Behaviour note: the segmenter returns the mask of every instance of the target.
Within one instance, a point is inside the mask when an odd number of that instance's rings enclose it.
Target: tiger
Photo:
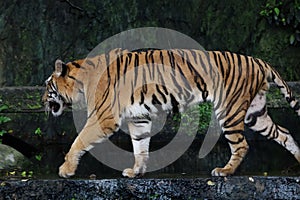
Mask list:
[[[269,139],[277,142],[291,153],[300,163],[300,151],[297,143],[287,129],[275,124],[268,114],[266,106],[266,93],[269,88],[269,82],[274,82],[297,115],[300,116],[300,108],[299,103],[294,97],[288,85],[271,65],[261,59],[226,51],[208,51],[193,49],[151,49],[140,51],[131,51],[123,49],[114,49],[105,53],[65,63],[56,59],[54,73],[45,81],[46,90],[42,98],[47,110],[55,116],[59,116],[68,105],[78,102],[81,97],[87,102],[87,119],[86,123],[72,144],[69,151],[65,156],[65,161],[59,168],[59,177],[68,178],[74,175],[81,157],[95,145],[107,139],[114,133],[119,130],[122,123],[127,124],[133,147],[133,152],[135,160],[133,167],[124,169],[121,175],[131,178],[143,176],[146,172],[149,155],[149,145],[151,134],[152,119],[160,112],[167,112],[175,110],[182,112],[191,106],[206,102],[211,102],[215,115],[231,151],[231,155],[225,167],[217,167],[211,171],[211,176],[228,176],[234,174],[236,170],[246,155],[249,147],[244,134],[245,126]]]

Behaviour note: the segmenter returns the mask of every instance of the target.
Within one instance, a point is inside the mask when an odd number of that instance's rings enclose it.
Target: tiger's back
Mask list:
[[[117,58],[109,67],[116,68],[119,73],[112,73],[110,87],[111,95],[118,99],[112,103],[112,107],[116,108],[114,112],[121,112],[125,113],[126,117],[137,117],[144,114],[149,115],[157,111],[156,106],[160,106],[165,110],[183,111],[186,107],[203,102],[210,101],[214,103],[214,108],[219,114],[219,120],[223,120],[222,116],[227,115],[227,107],[237,108],[241,107],[236,105],[245,105],[244,113],[257,93],[261,90],[266,91],[268,87],[267,77],[270,76],[269,66],[261,60],[228,52],[223,52],[213,51],[209,52],[192,50],[173,49],[175,50],[155,50],[127,53]],[[98,86],[99,92],[103,89],[103,81]]]

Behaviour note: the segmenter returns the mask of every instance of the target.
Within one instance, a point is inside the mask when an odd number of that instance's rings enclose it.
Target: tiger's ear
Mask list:
[[[62,76],[66,76],[65,75],[67,71],[67,66],[60,60],[56,60],[55,65],[55,73],[56,77]]]

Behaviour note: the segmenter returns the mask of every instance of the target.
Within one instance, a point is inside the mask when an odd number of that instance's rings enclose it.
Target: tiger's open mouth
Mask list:
[[[52,112],[53,114],[53,112],[56,113],[58,112],[61,106],[60,104],[54,101],[49,101],[49,108]]]
[[[54,116],[58,116],[62,114],[63,110],[68,107],[71,107],[71,104],[70,103],[66,103],[63,101],[48,101],[48,105],[47,106],[45,106],[49,108],[46,110],[50,111],[51,111],[51,112]]]
[[[45,103],[46,107],[46,111],[50,112],[51,110],[52,115],[56,117],[56,116],[60,116],[65,108],[67,107],[67,104],[64,103],[64,101],[60,100],[55,101],[57,100],[50,99],[52,100],[49,100]]]

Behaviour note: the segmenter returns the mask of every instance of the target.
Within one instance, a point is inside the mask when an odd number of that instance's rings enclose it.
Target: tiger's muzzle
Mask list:
[[[57,92],[52,92],[46,91],[46,92],[43,97],[43,101],[45,106],[46,112],[50,112],[51,110],[52,115],[56,117],[61,115],[64,109],[70,105],[71,104],[65,103],[65,102],[60,94],[55,93]]]

